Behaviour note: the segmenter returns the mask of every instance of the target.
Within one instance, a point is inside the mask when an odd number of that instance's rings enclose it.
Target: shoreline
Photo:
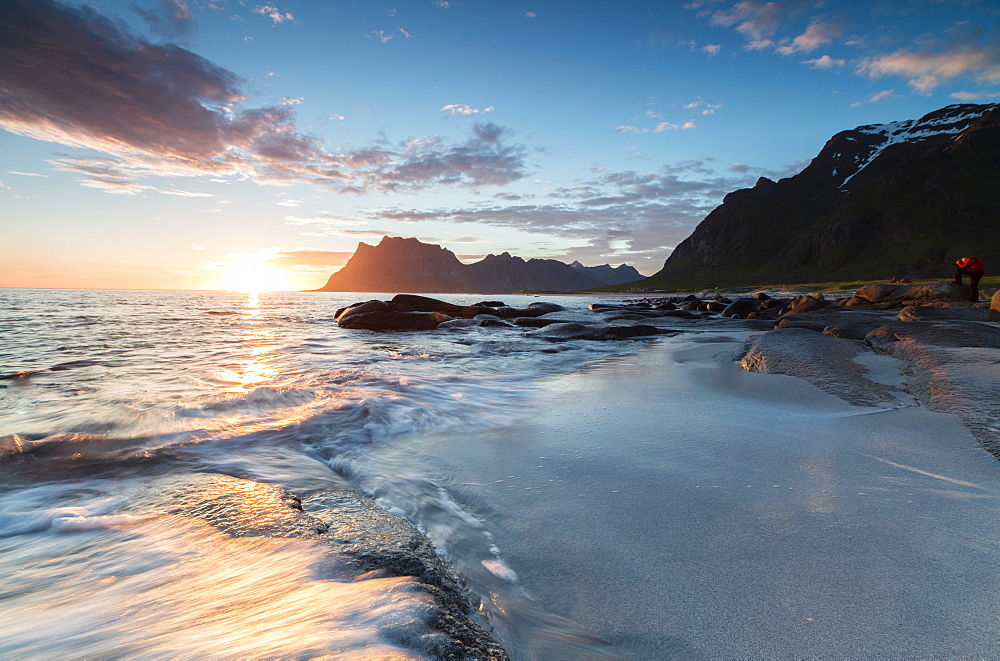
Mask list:
[[[774,346],[788,348],[789,331],[760,331],[729,320],[724,324],[689,326],[700,333],[659,340],[637,354],[546,381],[536,414],[493,432],[410,437],[399,449],[448,466],[458,500],[477,505],[511,573],[484,577],[494,594],[524,594],[529,623],[497,628],[513,659],[525,652],[579,652],[579,647],[562,648],[543,612],[590,641],[590,654],[631,658],[768,656],[988,654],[1000,630],[998,593],[1000,560],[991,543],[1000,535],[1000,475],[995,460],[960,420],[918,403],[912,395],[940,397],[942,374],[921,380],[919,360],[910,364],[888,354],[840,357],[854,366],[839,384],[809,383],[809,374],[787,375],[809,360],[784,364],[785,374],[751,372],[734,362],[747,335],[778,338]],[[878,407],[850,405],[840,396],[862,382],[887,395]],[[484,578],[483,569],[443,548],[462,572]],[[794,329],[830,341],[857,347],[857,342]],[[815,357],[816,347],[808,344],[796,358]]]

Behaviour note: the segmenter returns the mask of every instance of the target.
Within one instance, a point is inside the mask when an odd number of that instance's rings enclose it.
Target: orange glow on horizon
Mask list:
[[[298,289],[292,283],[288,274],[282,270],[260,262],[249,262],[226,267],[219,281],[219,288],[228,290],[243,291],[253,294],[270,291],[288,291]]]

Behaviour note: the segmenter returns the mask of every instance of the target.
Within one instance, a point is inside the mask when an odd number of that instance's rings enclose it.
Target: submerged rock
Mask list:
[[[427,611],[425,624],[431,634],[405,635],[400,642],[434,658],[507,660],[506,652],[484,627],[471,618],[476,610],[469,593],[460,579],[436,553],[427,538],[409,522],[378,507],[366,496],[348,490],[330,490],[301,499],[279,488],[258,482],[212,473],[193,473],[152,481],[149,490],[133,499],[128,510],[142,514],[165,513],[201,520],[231,537],[271,537],[307,539],[326,544],[332,553],[345,558],[361,580],[371,571],[374,576],[411,576],[420,584],[434,606]]]

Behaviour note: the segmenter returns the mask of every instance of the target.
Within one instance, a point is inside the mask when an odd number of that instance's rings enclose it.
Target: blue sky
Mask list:
[[[910,0],[867,2],[693,0],[689,2],[634,2],[422,0],[391,2],[212,0],[3,0],[0,17],[0,286],[128,288],[306,288],[320,286],[362,242],[376,243],[383,234],[411,236],[447,247],[468,262],[499,251],[596,265],[630,263],[648,276],[729,191],[798,173],[836,131],[916,117],[952,103],[995,103],[1000,97],[1000,9],[995,2]]]

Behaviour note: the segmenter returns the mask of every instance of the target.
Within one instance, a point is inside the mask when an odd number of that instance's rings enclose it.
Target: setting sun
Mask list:
[[[291,284],[289,277],[284,271],[259,262],[234,265],[226,268],[220,279],[219,288],[224,289],[252,292],[275,291],[286,291],[296,289]]]

